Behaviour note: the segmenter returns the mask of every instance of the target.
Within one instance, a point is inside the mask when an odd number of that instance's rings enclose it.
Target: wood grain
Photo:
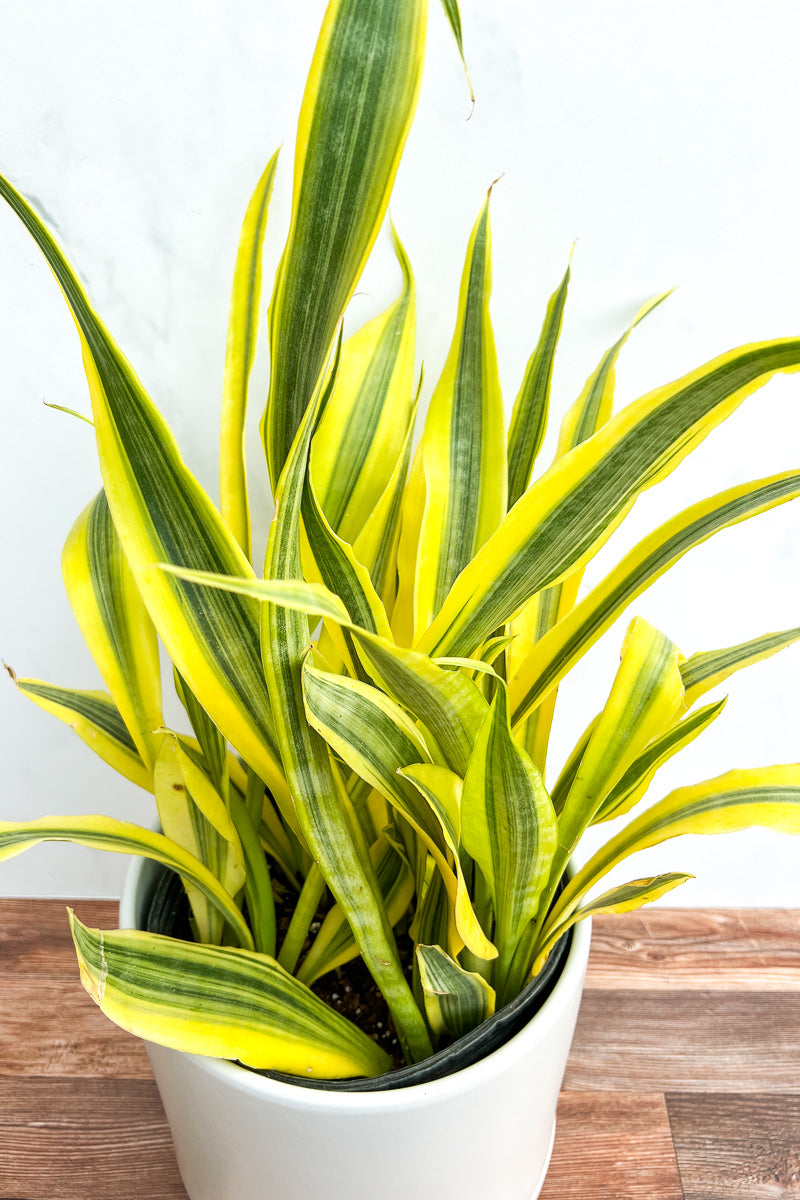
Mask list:
[[[150,1080],[79,1079],[31,1079],[0,1080],[0,1196],[5,1200],[129,1200],[186,1200],[186,1193],[177,1170],[171,1138],[155,1084]]]
[[[613,992],[603,990],[585,992],[566,1074],[565,1088],[575,1090],[728,1092],[751,1091],[800,1094],[800,993],[771,993],[718,991],[648,992],[637,990]]]
[[[686,1200],[787,1200],[791,1197],[800,1197],[800,1098],[763,1095],[734,1096],[709,1094],[703,1095],[669,1094],[666,1101],[674,1141],[680,1162],[680,1169]]]
[[[682,1200],[683,1194],[663,1094],[562,1092],[559,1101],[555,1144],[550,1168],[540,1200]]]
[[[688,910],[650,909],[594,919],[592,947],[586,982],[586,988],[618,990],[666,990],[689,989],[712,990],[800,990],[800,910],[766,909],[737,910],[723,909]]]

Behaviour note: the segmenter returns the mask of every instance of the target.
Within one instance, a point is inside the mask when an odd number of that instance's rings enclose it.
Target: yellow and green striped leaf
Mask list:
[[[204,760],[203,765],[208,772],[219,795],[226,801],[230,791],[230,771],[232,759],[228,752],[225,740],[177,670],[173,672],[176,693],[188,716],[198,742]]]
[[[367,518],[353,546],[356,558],[368,569],[375,588],[383,603],[387,613],[391,617],[394,609],[398,582],[398,556],[404,491],[409,469],[419,390],[409,423],[405,441],[392,474],[381,497]]]
[[[617,864],[636,852],[675,837],[690,834],[717,834],[761,826],[787,833],[800,834],[800,764],[785,765],[733,771],[702,783],[678,789],[644,812],[601,848],[572,878],[560,896],[543,931],[543,939],[570,916],[586,894]]]
[[[635,327],[672,293],[666,292],[655,297],[641,308],[626,331],[602,357],[597,367],[587,380],[581,393],[562,421],[556,453],[556,461],[596,433],[611,418],[614,400],[616,363],[621,351]],[[527,604],[512,625],[512,631],[519,635],[508,657],[508,678],[512,678],[520,667],[527,649],[540,640],[556,623],[570,612],[574,606],[583,576],[583,568],[579,568],[561,582],[539,593]],[[549,741],[558,690],[553,689],[527,718],[522,727],[515,729],[515,735],[544,775]]]
[[[554,864],[554,875],[558,878],[581,836],[602,807],[604,800],[641,753],[685,711],[683,686],[679,666],[679,650],[671,641],[641,618],[635,618],[628,629],[618,670],[608,698],[590,737],[559,817],[558,826],[559,849]]]
[[[486,715],[487,704],[477,687],[467,676],[458,671],[449,671],[435,664],[425,656],[375,637],[369,637],[355,630],[354,635],[362,661],[375,682],[426,727],[451,769],[463,777],[474,741]]]
[[[800,626],[775,633],[770,633],[744,643],[718,650],[698,653],[691,656],[680,666],[686,692],[686,702],[689,707],[701,696],[724,681],[737,671],[764,660],[800,639]]]
[[[522,383],[513,408],[508,438],[508,509],[513,506],[529,485],[535,463],[547,429],[552,378],[555,355],[561,331],[569,284],[571,267],[568,265],[565,275],[548,302],[544,322],[537,345],[528,361]]]
[[[456,887],[453,893],[451,872],[443,873],[444,883],[452,901],[455,927],[462,942],[476,958],[485,961],[497,958],[497,948],[486,934],[476,914],[462,865],[461,834],[461,806],[463,782],[459,776],[445,767],[428,763],[417,763],[401,769],[399,773],[403,779],[410,780],[430,806],[439,821],[445,841],[452,857],[456,878]]]
[[[204,946],[139,931],[102,931],[83,926],[70,910],[70,924],[84,988],[108,1018],[129,1032],[153,1042],[191,1053],[237,1060],[250,1067],[282,1071],[309,1077],[330,1078],[378,1075],[391,1067],[390,1057],[355,1026],[333,1011],[268,956],[231,948]]]
[[[328,972],[350,961],[358,955],[358,947],[343,911],[338,904],[329,910],[296,976],[300,981],[310,985]],[[408,865],[383,834],[370,846],[370,854],[389,920],[394,926],[407,911],[414,893],[414,880]]]
[[[210,780],[182,749],[176,737],[165,734],[154,772],[154,788],[161,826],[165,835],[203,863],[220,882],[228,894],[236,895],[245,882],[244,858],[238,835],[225,805]],[[219,944],[223,933],[222,917],[204,893],[188,884],[187,892],[197,929],[199,942]]]
[[[464,781],[461,807],[462,843],[480,868],[491,895],[495,917],[494,939],[500,954],[494,973],[498,996],[504,998],[514,952],[525,929],[536,915],[559,838],[555,813],[538,771],[514,740],[509,726],[507,692],[504,684],[498,682],[490,710],[477,737]]]
[[[261,258],[269,205],[279,152],[275,152],[267,165],[249,201],[240,236],[235,265],[227,337],[220,430],[220,511],[247,558],[251,556],[251,536],[244,437],[249,381],[256,350],[262,277]]]
[[[127,779],[148,791],[152,791],[152,771],[142,759],[116,705],[108,693],[64,688],[37,679],[18,679],[13,676],[18,689],[40,707],[65,723],[105,762]]]
[[[694,876],[683,873],[668,873],[657,876],[642,878],[614,887],[575,911],[549,934],[546,942],[539,947],[532,971],[533,976],[537,975],[544,963],[551,948],[567,930],[582,920],[593,915],[625,913],[639,908],[658,899]]]
[[[475,103],[475,96],[464,53],[462,28],[458,0],[442,0],[443,7],[449,23],[455,38],[468,86],[471,100]]]
[[[252,948],[252,937],[243,917],[231,897],[204,864],[167,837],[131,823],[101,816],[70,816],[49,816],[26,822],[0,822],[0,862],[8,859],[45,841],[67,841],[97,849],[149,858],[177,872],[185,882],[197,886],[224,915],[234,933],[246,948]]]
[[[733,488],[691,506],[661,526],[635,546],[620,562],[617,567],[546,634],[530,653],[511,680],[512,722],[515,726],[538,705],[631,602],[687,552],[719,530],[729,527],[800,495],[800,472],[788,472]]]
[[[421,460],[425,483],[425,499],[419,538],[414,595],[414,624],[423,630],[438,612],[455,579],[499,525],[506,511],[505,421],[489,307],[492,269],[488,195],[470,236],[461,284],[455,333],[443,371],[431,399],[421,441]]]
[[[479,974],[466,971],[439,946],[418,945],[416,951],[421,983],[424,990],[426,1013],[433,1032],[438,1036],[445,1034],[457,1038],[469,1032],[494,1014],[496,998],[494,989]]]
[[[535,592],[554,584],[587,562],[625,517],[638,494],[660,481],[750,394],[778,372],[800,370],[800,339],[784,339],[742,347],[641,398],[610,419],[597,433],[559,460],[526,492],[453,586],[439,614],[416,646],[432,656],[467,654],[515,615]]]
[[[623,815],[632,809],[645,794],[657,771],[662,765],[702,733],[720,714],[725,705],[727,697],[718,702],[705,707],[677,722],[652,741],[642,754],[633,762],[609,793],[594,818],[594,824]]]
[[[309,473],[314,492],[331,527],[342,540],[353,545],[387,486],[402,454],[413,412],[416,303],[410,263],[396,233],[392,230],[395,248],[402,269],[404,284],[402,294],[387,311],[371,320],[343,344],[337,382],[313,439]]]
[[[262,645],[264,670],[273,708],[284,767],[291,786],[297,818],[309,849],[332,894],[346,914],[365,962],[390,1007],[404,1052],[413,1060],[427,1057],[431,1048],[424,1021],[403,973],[392,928],[386,915],[366,840],[324,739],[308,722],[304,700],[302,674],[309,647],[307,615],[283,606],[268,604],[262,605]],[[302,497],[305,484],[310,442],[319,411],[323,411],[337,372],[336,361],[327,386],[320,385],[301,422],[276,492],[276,513],[270,529],[264,574],[267,579],[297,581],[302,579],[299,538]]]
[[[339,320],[352,295],[383,220],[399,162],[414,113],[421,80],[428,0],[330,0],[308,77],[298,125],[291,224],[275,284],[269,312],[271,375],[263,432],[270,477],[275,488],[297,430],[329,354]]]
[[[50,234],[24,199],[4,180],[0,179],[0,193],[27,227],[50,266],[70,306],[80,332],[93,409],[99,457],[108,504],[129,567],[146,606],[170,657],[216,725],[269,786],[288,812],[288,792],[280,767],[268,697],[260,665],[258,607],[233,594],[196,588],[153,568],[164,562],[220,574],[251,575],[249,563],[212,502],[183,462],[172,434],[89,303],[81,286]]]
[[[156,633],[125,560],[109,511],[105,495],[102,490],[84,510],[71,530],[62,554],[62,571],[68,598],[88,648],[145,764],[152,771],[159,751],[161,736],[158,732],[162,724],[160,668]]]

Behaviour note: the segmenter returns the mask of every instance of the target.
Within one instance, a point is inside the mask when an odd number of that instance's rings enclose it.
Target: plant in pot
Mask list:
[[[5,180],[0,191],[44,253],[77,322],[104,487],[76,521],[62,556],[67,593],[107,690],[87,692],[18,677],[18,689],[71,726],[103,759],[155,796],[158,832],[100,815],[0,823],[0,858],[47,840],[68,840],[140,857],[125,894],[120,931],[94,931],[69,914],[83,985],[112,1021],[147,1039],[191,1200],[269,1195],[282,1200],[424,1193],[529,1200],[546,1171],[557,1095],[578,1007],[592,913],[625,911],[660,897],[688,877],[677,871],[603,889],[603,877],[629,854],[674,836],[764,826],[800,832],[800,767],[736,771],[677,791],[635,816],[578,870],[569,861],[588,827],[626,814],[641,802],[658,768],[718,718],[725,701],[696,706],[711,687],[800,637],[798,628],[685,659],[669,638],[638,617],[631,621],[607,700],[548,791],[542,773],[560,681],[629,604],[686,552],[714,533],[800,495],[800,471],[736,486],[682,511],[631,549],[604,580],[578,599],[583,570],[645,490],[660,481],[753,391],[778,372],[800,369],[800,338],[746,345],[612,413],[615,364],[628,333],[608,350],[562,422],[555,461],[532,481],[548,418],[550,383],[571,272],[555,290],[506,425],[489,310],[491,272],[488,194],[469,237],[452,344],[414,446],[420,384],[415,375],[413,271],[393,230],[403,289],[388,310],[344,340],[340,323],[383,221],[419,90],[427,15],[424,0],[331,0],[319,38],[299,118],[291,225],[269,304],[270,388],[261,428],[275,507],[263,569],[252,562],[243,434],[260,299],[260,257],[277,157],[268,164],[245,215],[235,272],[224,383],[219,510],[184,463],[170,431],[106,329],[60,249],[30,204]],[[167,650],[191,734],[164,726],[158,640]],[[343,1003],[366,971],[375,988],[366,1030]],[[439,1158],[444,1140],[480,1151]],[[460,47],[458,8],[444,4]]]

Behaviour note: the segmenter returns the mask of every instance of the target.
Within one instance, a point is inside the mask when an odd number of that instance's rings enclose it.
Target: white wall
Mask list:
[[[438,5],[432,6],[429,57],[418,119],[398,181],[392,213],[416,268],[420,297],[420,346],[430,390],[447,349],[465,241],[489,182],[505,173],[494,193],[495,319],[504,387],[511,404],[544,309],[576,237],[573,284],[554,392],[556,411],[568,405],[601,354],[648,296],[680,282],[680,291],[636,332],[619,367],[617,392],[622,403],[742,341],[794,334],[800,329],[797,121],[800,87],[795,55],[800,19],[791,0],[619,0],[529,4],[529,0],[463,1],[465,40],[478,100],[472,119],[459,64]],[[191,466],[216,495],[216,428],[230,276],[241,214],[267,155],[286,143],[270,221],[267,280],[286,230],[294,122],[322,3],[173,3],[30,0],[6,11],[0,57],[0,167],[49,218],[104,317],[168,418]],[[76,337],[58,290],[12,214],[0,211],[0,369],[4,430],[0,541],[4,568],[0,653],[18,672],[84,688],[99,684],[63,596],[57,559],[69,526],[99,484],[90,427],[43,407],[42,399],[88,411]],[[800,623],[798,510],[788,506],[717,538],[689,557],[634,606],[689,653]],[[151,799],[116,778],[66,729],[16,694],[10,683],[0,687],[4,818],[96,810],[147,821]],[[706,493],[799,464],[800,378],[789,376],[760,391],[667,482],[648,494],[587,576],[596,580],[645,530]],[[651,794],[736,767],[797,760],[800,650],[791,650],[733,680],[724,718],[665,772]],[[634,875],[658,868],[695,870],[700,878],[668,899],[685,904],[799,904],[798,842],[758,832],[670,844],[640,860]],[[116,894],[127,860],[64,846],[47,846],[2,865],[0,894]],[[614,669],[625,620],[605,638],[563,692],[552,747],[556,765],[602,701]],[[352,307],[351,328],[373,314],[398,284],[385,238]],[[255,369],[256,409],[266,392],[264,355]],[[254,503],[262,527],[268,510],[263,489]],[[254,431],[251,471],[261,465]]]

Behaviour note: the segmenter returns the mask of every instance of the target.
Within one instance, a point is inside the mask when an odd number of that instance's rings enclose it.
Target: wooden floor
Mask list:
[[[556,1145],[542,1200],[776,1200],[800,1196],[800,910],[655,910],[596,920],[587,986],[560,1102]],[[62,901],[0,900],[0,1199],[11,1200],[185,1200],[167,1128],[142,1044],[108,1023],[80,987]],[[116,925],[115,903],[78,901],[74,908],[84,922],[104,928]]]

